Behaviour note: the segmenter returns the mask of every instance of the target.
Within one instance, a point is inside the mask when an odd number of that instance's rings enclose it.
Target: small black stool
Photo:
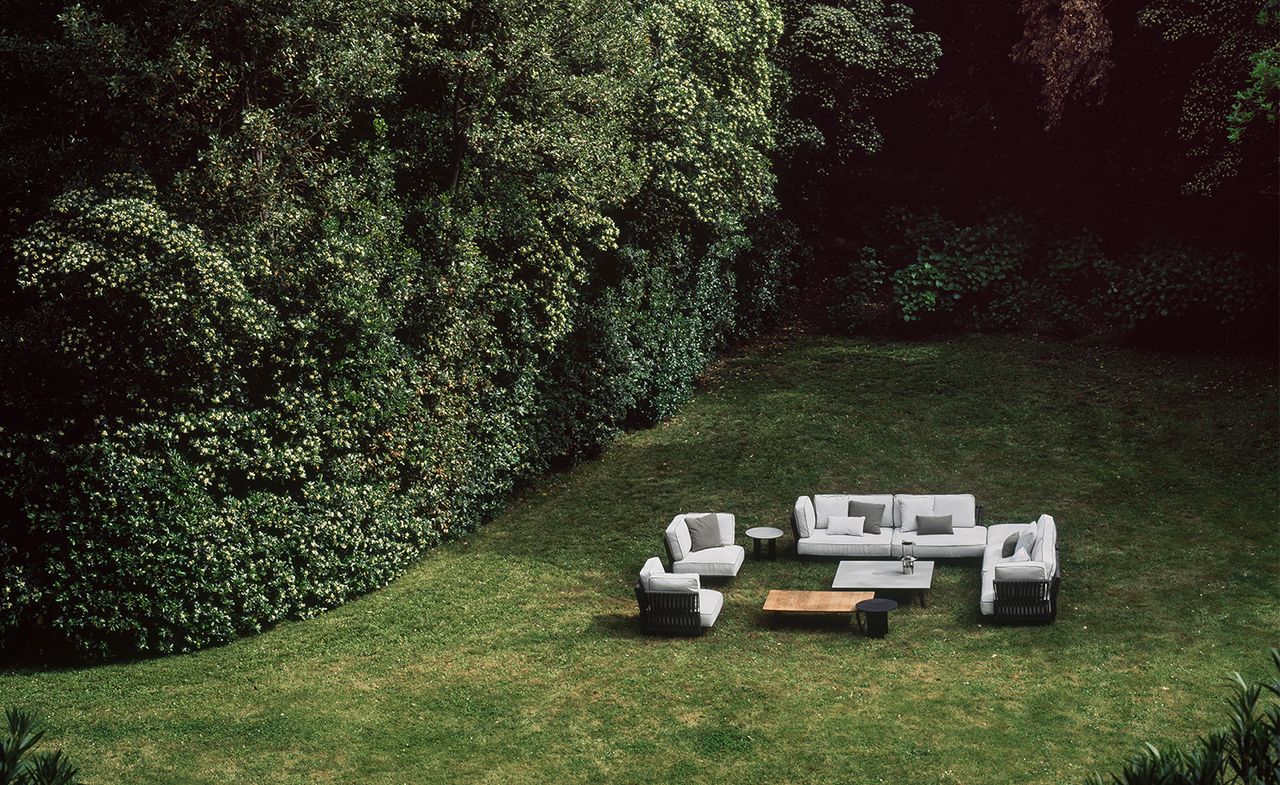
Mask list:
[[[859,629],[863,630],[862,614],[866,616],[865,632],[868,637],[875,638],[884,638],[888,630],[888,613],[899,606],[895,600],[876,598],[858,602],[855,609]]]

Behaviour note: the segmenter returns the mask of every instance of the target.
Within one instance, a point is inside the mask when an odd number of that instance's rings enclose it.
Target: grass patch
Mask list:
[[[532,488],[477,534],[439,549],[391,586],[316,618],[192,655],[106,666],[0,673],[3,702],[35,708],[51,728],[49,744],[63,746],[92,782],[628,783],[679,782],[864,783],[914,781],[925,783],[1055,783],[1081,781],[1086,770],[1113,767],[1141,741],[1182,741],[1223,722],[1226,672],[1267,673],[1264,647],[1280,644],[1277,368],[1254,359],[1176,356],[1006,338],[976,337],[933,343],[895,343],[811,338],[757,348],[719,364],[695,399],[671,422],[621,438],[603,457]],[[725,589],[726,605],[716,629],[694,641],[647,638],[636,633],[632,578],[646,557],[661,554],[660,532],[678,510],[721,509],[737,513],[739,535],[751,525],[785,525],[796,495],[821,492],[975,492],[995,522],[1055,514],[1060,530],[1064,574],[1059,621],[1046,628],[993,628],[979,615],[977,563],[939,564],[929,606],[895,612],[887,640],[867,640],[837,626],[768,625],[759,609],[769,588],[828,588],[835,563],[796,561],[785,538],[778,562],[752,562]]]

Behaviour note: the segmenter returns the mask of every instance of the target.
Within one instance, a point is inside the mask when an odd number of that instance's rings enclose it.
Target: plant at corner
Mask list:
[[[1149,743],[1144,745],[1141,753],[1129,760],[1121,773],[1112,775],[1107,780],[1094,773],[1087,780],[1088,785],[1272,785],[1280,782],[1280,650],[1272,649],[1270,655],[1276,674],[1270,681],[1246,682],[1238,672],[1232,675],[1232,695],[1228,702],[1230,709],[1230,724],[1225,728],[1200,738],[1198,744],[1189,749],[1175,747],[1159,748]]]
[[[0,740],[0,785],[76,785],[78,772],[61,750],[32,752],[43,738],[44,730],[37,725],[30,713],[16,708],[8,708],[6,712],[7,732]]]

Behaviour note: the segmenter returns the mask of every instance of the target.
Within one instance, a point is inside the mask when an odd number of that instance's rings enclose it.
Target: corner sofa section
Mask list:
[[[735,543],[735,516],[729,513],[715,513],[719,527],[721,544],[717,547],[705,548],[694,551],[685,517],[704,515],[704,513],[686,513],[675,516],[665,531],[664,540],[671,572],[678,574],[697,574],[701,576],[728,577],[736,576],[745,558],[745,549]]]
[[[1016,523],[998,524],[991,526],[983,559],[980,608],[982,614],[1003,621],[1030,623],[1048,623],[1056,620],[1057,600],[1061,578],[1056,521],[1051,515],[1043,514],[1035,523],[1023,524]],[[1029,561],[1015,561],[1002,555],[1004,543],[1011,535],[1031,532],[1034,538]]]
[[[796,500],[791,519],[798,555],[805,556],[847,558],[885,558],[902,556],[902,542],[911,541],[913,555],[919,558],[974,558],[983,556],[987,546],[987,528],[981,525],[982,509],[972,494],[817,494],[812,497],[802,496]],[[879,534],[847,535],[826,533],[829,517],[847,515],[849,501],[885,505]],[[915,518],[920,515],[952,515],[953,534],[918,535]]]

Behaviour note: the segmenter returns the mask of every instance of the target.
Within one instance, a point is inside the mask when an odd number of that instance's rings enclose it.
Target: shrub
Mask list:
[[[1018,325],[1022,316],[1022,270],[1029,248],[1023,236],[1026,227],[1015,216],[1002,216],[972,227],[964,227],[949,236],[925,236],[923,244],[917,247],[913,261],[893,274],[894,298],[904,320],[910,322],[951,317],[952,323],[963,327],[1008,329]]]
[[[1119,774],[1113,774],[1106,780],[1096,773],[1085,781],[1090,785],[1221,785],[1274,785],[1280,781],[1280,677],[1273,676],[1272,680],[1248,683],[1237,673],[1232,675],[1232,696],[1228,703],[1231,721],[1227,728],[1205,735],[1191,748],[1144,746],[1141,752],[1129,760]],[[1273,666],[1280,674],[1280,650],[1271,649],[1270,655]]]
[[[6,733],[0,740],[0,785],[75,785],[78,770],[60,751],[33,751],[43,738],[45,731],[36,724],[30,713],[11,707],[6,710]]]
[[[1180,321],[1211,325],[1228,325],[1243,320],[1265,305],[1267,298],[1258,296],[1258,290],[1266,278],[1251,268],[1248,258],[1242,254],[1191,246],[1161,243],[1139,250],[1127,267],[1117,272],[1108,291],[1109,315],[1124,328],[1130,330],[1160,322]]]

